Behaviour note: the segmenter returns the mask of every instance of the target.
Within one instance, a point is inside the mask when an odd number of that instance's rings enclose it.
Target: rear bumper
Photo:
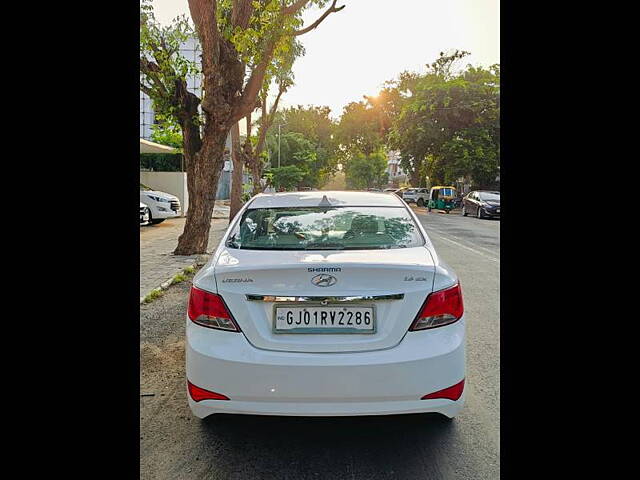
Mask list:
[[[457,416],[464,404],[464,394],[459,400],[453,401],[445,399],[437,400],[425,400],[397,402],[365,402],[353,403],[349,402],[339,403],[306,403],[286,402],[274,403],[206,400],[196,403],[189,397],[189,405],[193,414],[200,419],[216,413],[262,415],[285,416],[351,416],[407,414],[414,413],[439,413],[451,418]]]
[[[231,400],[205,400],[196,403],[187,395],[191,410],[199,419],[217,413],[305,416],[351,416],[434,412],[454,417],[464,405],[464,395],[456,401],[446,399],[420,400],[422,396],[456,384],[465,377],[465,344],[464,318],[452,325],[422,332],[409,332],[397,346],[386,350],[351,353],[302,353],[261,350],[252,346],[242,334],[212,330],[187,322],[186,362],[187,379],[199,387],[226,395]]]

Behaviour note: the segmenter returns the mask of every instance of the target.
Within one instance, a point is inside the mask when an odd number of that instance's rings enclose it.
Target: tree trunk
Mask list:
[[[207,249],[213,211],[219,178],[224,164],[224,154],[227,132],[220,130],[214,132],[210,132],[200,151],[196,154],[194,160],[187,163],[187,177],[188,181],[189,205],[184,230],[178,240],[178,245],[173,253],[177,255],[207,254]]]
[[[253,190],[252,194],[255,195],[262,193],[262,186],[261,182],[262,172],[262,163],[260,157],[255,157],[250,162],[251,166],[251,170],[253,179]]]
[[[230,205],[229,222],[231,222],[242,206],[242,195],[243,173],[243,163],[240,150],[239,125],[236,122],[232,127],[231,131],[232,143],[232,160],[233,164],[232,183],[230,198]]]
[[[238,59],[234,47],[229,41],[211,38],[208,27],[212,25],[216,33],[215,20],[215,7],[212,12],[208,6],[205,25],[196,23],[203,50],[202,59],[204,91],[204,98],[202,102],[202,112],[204,116],[204,124],[201,147],[193,157],[192,161],[187,162],[187,184],[189,196],[189,207],[183,232],[180,236],[174,254],[179,255],[203,254],[207,252],[212,216],[219,178],[224,164],[224,153],[227,136],[234,122],[232,118],[233,106],[236,101],[236,93],[241,90],[244,70]],[[193,17],[193,7],[202,8],[201,2],[189,1]]]

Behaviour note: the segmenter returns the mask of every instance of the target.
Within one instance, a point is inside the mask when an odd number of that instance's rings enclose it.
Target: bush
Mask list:
[[[182,154],[162,154],[148,153],[146,154],[140,154],[140,170],[146,170],[164,172],[178,172],[182,171]]]

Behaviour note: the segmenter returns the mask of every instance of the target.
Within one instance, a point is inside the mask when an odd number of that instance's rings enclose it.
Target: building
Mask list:
[[[169,182],[160,179],[169,177],[168,173],[178,174],[181,172],[141,172],[141,182],[143,176],[146,181],[142,183],[179,197],[183,206],[183,214],[187,212],[188,200],[185,196],[186,187],[186,179],[173,179]],[[152,101],[144,92],[140,91],[140,138],[151,141],[152,127],[156,121]],[[225,165],[219,180],[215,199],[229,199],[230,191],[231,174],[233,166],[230,160],[231,144],[231,138],[229,134],[226,142]],[[198,40],[192,37],[183,43],[179,51],[184,58],[194,62],[200,62],[201,49]],[[202,98],[202,80],[201,75],[192,75],[187,78],[187,86],[188,90]],[[173,185],[174,183],[180,186],[173,189],[177,191],[163,190],[159,185]],[[154,177],[158,178],[158,186],[154,186]]]
[[[399,186],[399,184],[407,181],[407,174],[401,169],[400,162],[401,156],[399,151],[387,151],[387,167],[386,171],[389,177],[389,183],[395,187]]]

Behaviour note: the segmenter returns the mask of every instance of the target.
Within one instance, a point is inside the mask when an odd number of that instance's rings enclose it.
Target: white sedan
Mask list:
[[[190,293],[186,329],[186,367],[188,399],[191,410],[199,419],[217,413],[311,416],[375,415],[434,412],[453,418],[463,406],[465,373],[465,329],[462,295],[457,277],[438,256],[417,217],[405,202],[392,193],[315,191],[256,195],[238,213],[208,264],[195,276]]]

